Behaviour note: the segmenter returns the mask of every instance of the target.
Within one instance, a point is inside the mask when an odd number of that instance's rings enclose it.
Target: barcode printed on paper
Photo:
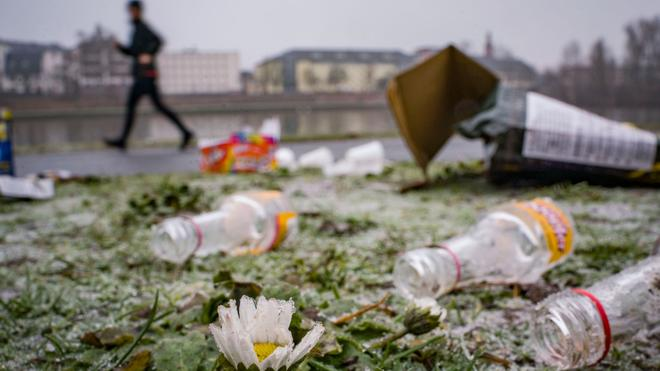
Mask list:
[[[656,156],[657,138],[655,134],[637,129],[596,115],[559,101],[536,93],[527,93],[526,128],[523,146],[523,156],[533,158],[616,168],[630,170],[649,169],[653,166]]]

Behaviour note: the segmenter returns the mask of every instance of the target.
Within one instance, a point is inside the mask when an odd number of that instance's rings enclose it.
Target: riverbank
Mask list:
[[[169,146],[135,147],[123,152],[103,147],[73,150],[69,148],[58,151],[34,152],[23,153],[16,156],[15,162],[17,174],[23,175],[55,169],[63,169],[79,175],[94,175],[98,176],[164,173],[198,172],[199,153],[195,148],[181,152],[177,150],[177,143],[172,142]],[[384,145],[386,158],[391,162],[412,161],[409,151],[401,139],[396,136],[371,136],[362,138],[322,139],[284,141],[280,146],[292,149],[297,156],[317,148],[328,147],[336,159],[340,159],[348,148],[374,140],[379,140]],[[437,162],[476,160],[483,158],[483,148],[480,140],[469,140],[456,136],[450,140],[437,157]]]

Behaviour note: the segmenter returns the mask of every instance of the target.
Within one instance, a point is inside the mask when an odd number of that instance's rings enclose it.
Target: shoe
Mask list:
[[[190,144],[194,137],[194,133],[188,131],[183,134],[182,140],[180,144],[179,149],[180,151],[184,151],[188,146]]]
[[[116,148],[122,151],[126,151],[126,143],[124,140],[118,139],[108,139],[107,137],[104,141],[107,146]]]

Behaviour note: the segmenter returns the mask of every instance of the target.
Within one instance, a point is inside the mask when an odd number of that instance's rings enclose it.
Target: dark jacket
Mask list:
[[[157,77],[157,72],[155,58],[162,44],[160,37],[156,33],[151,30],[149,26],[142,21],[136,21],[134,24],[134,30],[131,42],[129,46],[120,45],[118,48],[120,52],[133,58],[132,74],[135,79],[146,78],[153,78]],[[148,54],[152,56],[152,62],[148,64],[140,64],[138,60],[140,54]]]

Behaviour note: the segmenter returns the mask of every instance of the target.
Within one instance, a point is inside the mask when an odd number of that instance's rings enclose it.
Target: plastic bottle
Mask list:
[[[437,297],[450,291],[454,288],[480,282],[503,283],[531,283],[537,280],[544,272],[563,261],[572,251],[574,232],[573,223],[569,215],[562,211],[551,199],[543,198],[525,202],[511,202],[496,208],[487,214],[473,227],[466,233],[444,242],[436,247],[422,248],[410,251],[400,256],[395,265],[393,276],[395,285],[403,295],[410,298]]]
[[[259,254],[276,248],[296,226],[297,216],[282,193],[277,191],[255,191],[232,195],[223,202],[219,210],[191,217],[183,216],[167,219],[155,228],[151,244],[151,248],[155,255],[164,260],[176,263],[184,262],[193,255],[204,256],[220,252],[232,254]]]
[[[561,369],[582,367],[599,363],[608,354],[612,341],[628,338],[643,330],[653,333],[660,325],[660,256],[656,255],[645,260],[640,263],[602,281],[585,290],[577,289],[563,291],[547,298],[537,306],[533,321],[532,345],[535,349],[537,360]]]

